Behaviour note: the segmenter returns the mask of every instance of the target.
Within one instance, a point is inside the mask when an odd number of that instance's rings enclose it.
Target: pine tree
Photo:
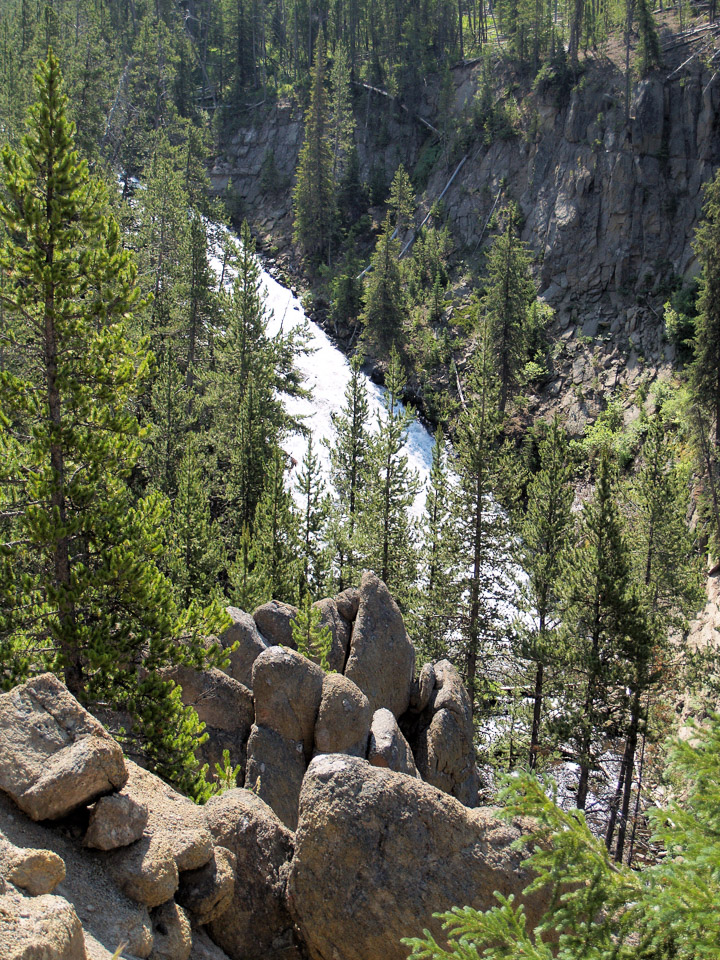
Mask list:
[[[358,525],[364,484],[368,475],[369,465],[369,405],[365,380],[361,370],[362,355],[359,351],[350,360],[350,377],[345,392],[345,405],[338,416],[334,419],[335,441],[327,444],[330,456],[330,480],[334,493],[329,532],[333,550],[337,586],[341,590],[354,583],[360,570],[357,546]]]
[[[404,450],[408,429],[414,418],[414,411],[409,407],[402,408],[401,399],[406,380],[398,352],[392,347],[385,382],[384,409],[379,421],[377,433],[370,437],[369,472],[363,494],[360,518],[362,526],[362,549],[365,566],[375,571],[402,604],[407,598],[410,587],[416,580],[415,525],[410,512],[419,488],[417,477],[409,467],[407,455]]]
[[[0,257],[6,350],[23,358],[15,372],[0,372],[0,408],[8,413],[1,429],[10,434],[11,470],[0,491],[13,515],[12,541],[3,542],[2,553],[15,567],[14,581],[0,587],[0,597],[10,605],[0,618],[7,625],[3,644],[14,652],[9,661],[32,669],[59,669],[72,693],[86,703],[100,702],[129,709],[135,721],[130,736],[144,741],[150,762],[166,776],[175,777],[187,788],[197,787],[197,771],[191,748],[199,728],[196,713],[183,707],[173,684],[160,678],[159,669],[175,662],[201,663],[205,656],[199,634],[222,624],[223,617],[194,608],[182,615],[173,602],[171,586],[155,566],[167,505],[154,495],[134,503],[126,481],[140,456],[141,432],[132,411],[150,367],[146,343],[132,344],[127,335],[127,318],[139,302],[134,263],[122,246],[117,224],[107,213],[107,196],[75,152],[57,58],[51,52],[36,74],[37,103],[31,108],[21,154],[6,148],[2,158],[4,186],[0,215],[8,232]],[[19,678],[6,672],[2,683],[11,684]],[[178,732],[177,743],[167,737],[169,729]]]
[[[392,239],[393,228],[388,214],[372,257],[371,270],[366,281],[365,299],[362,320],[366,329],[366,336],[386,348],[398,342],[405,314],[405,305],[398,259],[399,253],[399,243]]]
[[[328,512],[328,501],[325,491],[318,458],[314,451],[312,436],[310,434],[304,459],[296,477],[296,489],[299,496],[300,529],[299,534],[302,575],[301,592],[303,596],[317,597],[325,582],[327,571],[327,550],[324,538]]]
[[[515,235],[512,214],[508,213],[505,231],[496,237],[488,254],[487,268],[488,272],[486,291],[483,300],[483,307],[490,324],[492,346],[500,387],[498,401],[498,409],[502,414],[517,382],[517,376],[526,359],[526,347],[525,338],[529,308],[536,295],[535,286],[530,274],[530,257],[524,245]]]
[[[475,712],[481,700],[479,671],[501,629],[499,618],[499,598],[507,590],[501,560],[507,553],[507,531],[503,513],[494,506],[493,498],[498,470],[497,454],[501,424],[498,413],[497,384],[490,355],[488,324],[481,323],[478,338],[466,377],[464,402],[459,413],[455,448],[456,458],[454,466],[458,476],[453,509],[458,529],[461,573],[459,587],[463,601],[460,609],[463,674]]]
[[[720,448],[720,195],[720,171],[713,181],[705,186],[703,217],[695,236],[694,247],[702,268],[695,337],[695,362],[692,369],[692,385],[694,395],[698,403],[709,411],[714,429],[714,445],[716,449]]]
[[[528,485],[526,508],[519,525],[518,562],[527,579],[523,593],[523,608],[530,618],[530,624],[520,628],[520,655],[535,665],[533,716],[529,756],[530,769],[536,766],[540,744],[540,727],[548,664],[558,661],[558,647],[559,604],[558,589],[562,554],[569,545],[569,537],[572,530],[571,511],[574,496],[567,438],[556,417],[540,434],[539,449],[539,469]]]
[[[330,75],[331,91],[329,128],[332,148],[332,181],[335,198],[337,195],[339,186],[344,177],[353,145],[354,119],[352,111],[351,89],[350,85],[351,79],[346,47],[340,42],[336,44],[333,55],[333,61]]]
[[[441,427],[437,427],[432,462],[421,528],[421,547],[419,557],[419,589],[411,615],[412,632],[419,650],[427,660],[436,661],[453,655],[452,638],[457,628],[457,610],[461,600],[457,585],[460,560],[457,541],[456,522],[452,510],[451,484],[445,438]]]
[[[329,251],[335,222],[335,199],[333,187],[333,157],[327,130],[328,108],[324,84],[326,67],[324,42],[321,33],[317,43],[315,61],[312,73],[312,82],[310,103],[305,119],[305,139],[299,156],[293,200],[295,241],[308,256],[321,258]]]
[[[564,642],[567,646],[567,666],[577,679],[566,687],[559,726],[573,748],[580,771],[576,800],[579,809],[585,809],[592,771],[597,770],[603,737],[624,713],[628,667],[627,657],[632,648],[646,650],[647,633],[639,600],[632,588],[629,552],[619,511],[609,455],[605,452],[602,456],[593,499],[583,509],[577,537],[578,545],[564,557],[561,585]]]
[[[314,661],[326,671],[330,672],[329,656],[332,646],[332,634],[329,626],[320,626],[321,614],[320,609],[312,604],[310,595],[306,593],[301,602],[296,617],[291,621],[292,637],[298,651],[304,656]]]
[[[401,163],[396,171],[391,184],[388,206],[392,216],[396,236],[402,236],[411,225],[415,212],[415,196],[410,179],[403,165]]]

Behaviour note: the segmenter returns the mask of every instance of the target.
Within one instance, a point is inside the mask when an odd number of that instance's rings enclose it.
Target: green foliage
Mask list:
[[[233,766],[230,757],[230,753],[228,749],[224,749],[222,756],[222,764],[218,762],[215,763],[214,782],[210,785],[211,795],[220,795],[237,787],[237,782],[242,770],[240,765]]]
[[[297,614],[291,623],[293,641],[301,654],[317,663],[326,671],[330,671],[329,656],[332,646],[332,635],[329,625],[320,626],[321,614],[319,608],[313,606],[310,595],[306,594],[302,600]]]
[[[398,343],[404,317],[405,299],[402,287],[400,270],[398,262],[399,250],[399,242],[392,239],[393,229],[388,213],[386,218],[371,261],[371,272],[367,275],[362,320],[366,330],[366,337],[375,342],[385,349]]]
[[[677,781],[685,785],[686,801],[672,801],[667,809],[651,811],[656,843],[662,844],[667,855],[639,873],[612,862],[603,843],[589,830],[582,811],[563,811],[548,794],[548,785],[526,774],[512,778],[502,796],[504,818],[526,817],[535,822],[531,835],[524,838],[531,851],[524,864],[537,875],[525,892],[543,890],[550,904],[537,928],[528,930],[522,905],[496,894],[499,905],[483,913],[466,906],[438,915],[450,943],[446,949],[426,930],[423,938],[403,941],[411,950],[410,960],[475,960],[481,956],[490,960],[710,960],[718,955],[720,936],[715,918],[720,891],[720,845],[718,841],[718,811],[720,807],[720,718],[714,715],[703,729],[696,728],[694,740],[675,742],[670,755],[670,768]]]

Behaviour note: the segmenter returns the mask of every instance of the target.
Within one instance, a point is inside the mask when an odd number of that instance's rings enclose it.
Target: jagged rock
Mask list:
[[[289,740],[265,726],[253,726],[248,745],[248,759],[245,783],[246,788],[253,791],[269,805],[280,819],[289,829],[294,830],[297,823],[298,801],[303,778],[307,765],[302,741]]]
[[[303,784],[295,852],[291,865],[288,892],[291,909],[313,960],[407,960],[407,951],[400,938],[420,934],[426,927],[442,942],[441,924],[432,915],[456,905],[468,905],[484,910],[497,904],[493,892],[519,895],[531,878],[520,866],[524,854],[510,848],[520,832],[497,819],[491,809],[468,809],[454,799],[417,779],[374,767],[362,760],[341,755],[322,756],[312,760]],[[538,922],[543,905],[535,898],[526,903],[529,928]]]
[[[296,952],[293,925],[286,903],[287,875],[293,852],[293,835],[282,824],[267,804],[249,790],[236,789],[209,800],[204,809],[206,823],[216,843],[230,850],[237,858],[237,878],[232,905],[219,919],[212,922],[208,928],[213,941],[223,949],[232,960],[300,960],[300,953]]]
[[[33,820],[56,819],[108,792],[122,787],[128,777],[121,749],[100,724],[75,699],[61,682],[51,674],[43,674],[0,696],[0,786]]]
[[[315,753],[343,753],[365,757],[372,714],[368,699],[355,683],[341,674],[330,674],[324,677],[321,702],[315,727]]]
[[[146,805],[137,801],[127,794],[114,794],[100,799],[91,810],[90,819],[84,842],[87,847],[105,850],[110,850],[129,845],[141,838],[148,821],[148,810]]]
[[[211,859],[214,845],[205,825],[201,809],[153,775],[128,761],[129,779],[122,793],[148,809],[148,822],[143,839],[127,847],[108,853],[108,867],[116,881],[127,896],[150,907],[157,907],[172,897],[178,886],[179,872],[200,868]]]
[[[324,673],[322,669],[296,651],[279,647],[272,647],[266,651],[255,661],[252,680],[255,705],[255,724],[273,730],[285,739],[302,742],[306,756],[310,757],[312,751],[314,728],[321,698]]]
[[[0,896],[0,944],[2,960],[87,960],[82,926],[73,906],[61,897],[48,895],[29,898],[11,892]]]
[[[478,782],[473,743],[473,732],[471,706],[468,694],[457,671],[448,660],[435,664],[435,686],[428,706],[421,717],[416,738],[410,737],[418,770],[424,780],[455,797],[467,806],[475,806],[477,802]]]
[[[340,614],[351,624],[357,617],[359,602],[359,592],[358,588],[351,587],[343,591],[334,598],[336,606]]]
[[[372,765],[408,775],[414,777],[418,776],[417,770],[411,750],[392,713],[384,707],[375,712],[372,720],[367,758]]]
[[[350,653],[344,675],[354,681],[366,695],[373,711],[385,706],[398,718],[408,707],[414,672],[415,651],[407,635],[400,610],[383,582],[373,573],[366,571],[362,575],[357,616],[353,630]]]
[[[252,692],[245,684],[215,668],[200,671],[187,667],[177,667],[163,673],[182,687],[183,703],[192,706],[196,711],[200,720],[206,724],[207,741],[197,749],[197,758],[214,772],[216,762],[222,764],[223,750],[228,749],[232,765],[240,765],[243,776],[245,768],[247,742],[254,717],[254,710]],[[254,624],[249,615],[243,614]]]
[[[237,643],[237,649],[229,655],[230,661],[226,671],[228,675],[246,687],[251,687],[252,667],[257,658],[269,645],[258,629],[255,621],[251,615],[235,607],[228,607],[226,611],[233,622],[219,637],[220,644],[226,649]]]
[[[173,901],[164,904],[152,913],[154,941],[149,960],[188,960],[192,947],[192,934],[190,921],[184,910]]]
[[[325,599],[315,602],[312,606],[320,611],[319,627],[329,627],[332,638],[332,643],[328,658],[328,663],[331,670],[340,672],[344,669],[350,644],[351,626],[348,620],[340,614],[335,601],[331,599]]]
[[[253,618],[259,631],[268,642],[275,645],[281,645],[295,650],[296,646],[292,636],[292,621],[297,617],[298,609],[289,604],[274,600],[262,605],[253,612]]]
[[[175,898],[177,902],[191,913],[196,924],[205,924],[221,916],[232,902],[235,884],[236,857],[232,852],[220,846],[215,846],[211,860],[201,868],[183,873],[178,891]]]
[[[429,663],[423,665],[418,678],[414,679],[411,691],[409,707],[411,711],[419,713],[426,709],[436,682],[435,671],[433,665]]]
[[[66,867],[63,859],[51,850],[41,849],[20,848],[0,838],[0,878],[25,891],[33,897],[51,893],[65,877]]]

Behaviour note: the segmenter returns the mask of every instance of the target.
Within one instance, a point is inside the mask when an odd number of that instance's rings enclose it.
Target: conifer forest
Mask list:
[[[191,917],[182,878],[198,868],[177,863],[177,910],[188,908],[193,950],[159,913],[175,893],[146,903],[155,947],[128,937],[41,960],[720,960],[720,21],[714,0],[0,0],[0,702],[53,675],[62,694],[119,744],[127,760],[203,810],[241,795],[281,821],[291,878],[287,883],[288,941],[265,939],[269,893],[222,915],[248,916],[245,946],[231,945],[222,920]],[[301,850],[312,830],[313,786],[333,752],[453,796],[438,820],[472,817],[478,807],[513,838],[511,882],[493,879],[479,901],[463,853],[443,869],[454,877],[451,894],[365,935],[349,921],[332,933],[302,911]],[[287,708],[285,692],[263,708],[267,650],[307,670],[302,697],[318,686],[305,737],[283,734],[305,756],[298,774],[279,745],[272,764],[257,744]],[[214,738],[216,724],[195,690],[210,677],[244,686],[251,715],[241,748]],[[321,727],[332,689],[370,705],[361,748],[322,746]],[[433,768],[429,716],[455,710],[469,749],[469,794],[444,785],[456,737],[444,727]],[[3,905],[6,883],[23,890],[2,845],[11,842],[0,804],[0,960],[30,960]],[[400,687],[399,644],[413,651],[408,691],[397,710],[372,691]],[[389,708],[396,760],[373,760],[379,707]],[[0,703],[0,794],[18,761]],[[388,646],[361,683],[361,655],[372,620]],[[423,889],[432,854],[403,860],[403,869]],[[250,868],[229,841],[237,889],[250,888]],[[271,797],[276,781],[295,791],[290,821]],[[425,825],[431,818],[405,799],[394,818]],[[389,888],[362,888],[363,904],[404,898]],[[256,648],[241,678],[239,665],[251,632]],[[81,814],[55,827],[71,838]],[[61,794],[81,761],[67,761]]]

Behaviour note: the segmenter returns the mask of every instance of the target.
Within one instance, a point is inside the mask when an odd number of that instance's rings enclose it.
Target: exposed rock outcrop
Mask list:
[[[321,702],[315,729],[315,753],[345,753],[351,755],[365,757],[367,749],[372,712],[367,697],[352,680],[339,674],[330,674],[324,677]]]
[[[495,905],[494,892],[519,896],[531,878],[521,867],[522,854],[510,848],[520,831],[501,823],[490,809],[469,810],[454,799],[422,781],[375,767],[360,759],[339,755],[315,757],[307,771],[301,795],[299,823],[288,888],[291,908],[313,960],[406,960],[407,952],[400,938],[419,934],[425,926],[442,941],[441,925],[431,915],[459,904],[485,909]],[[530,926],[538,921],[542,903],[535,898],[525,904]]]
[[[0,789],[10,795],[22,810],[35,820],[56,819],[108,792],[122,787],[128,776],[121,749],[99,722],[82,707],[54,675],[44,674],[0,696]]]
[[[235,650],[229,654],[229,664],[227,670],[228,675],[246,687],[250,688],[252,684],[252,668],[255,660],[270,645],[265,638],[261,635],[253,618],[250,614],[235,607],[229,607],[225,610],[231,619],[231,624],[219,637],[220,645],[225,649],[229,649],[236,645]]]
[[[269,644],[280,645],[294,649],[295,645],[292,635],[292,623],[298,615],[298,609],[294,606],[277,600],[273,600],[258,607],[253,613],[253,617],[258,629]]]
[[[0,896],[0,943],[3,960],[87,960],[82,924],[73,906],[61,897],[47,895],[31,898],[26,898],[17,893],[7,892]]]
[[[362,575],[357,616],[353,628],[350,652],[345,673],[367,696],[373,711],[385,706],[397,718],[408,708],[415,667],[415,651],[408,637],[400,611],[384,583],[373,572],[365,571]]]
[[[367,758],[372,765],[415,777],[418,775],[412,752],[393,715],[389,710],[382,708],[374,713],[371,727]]]

